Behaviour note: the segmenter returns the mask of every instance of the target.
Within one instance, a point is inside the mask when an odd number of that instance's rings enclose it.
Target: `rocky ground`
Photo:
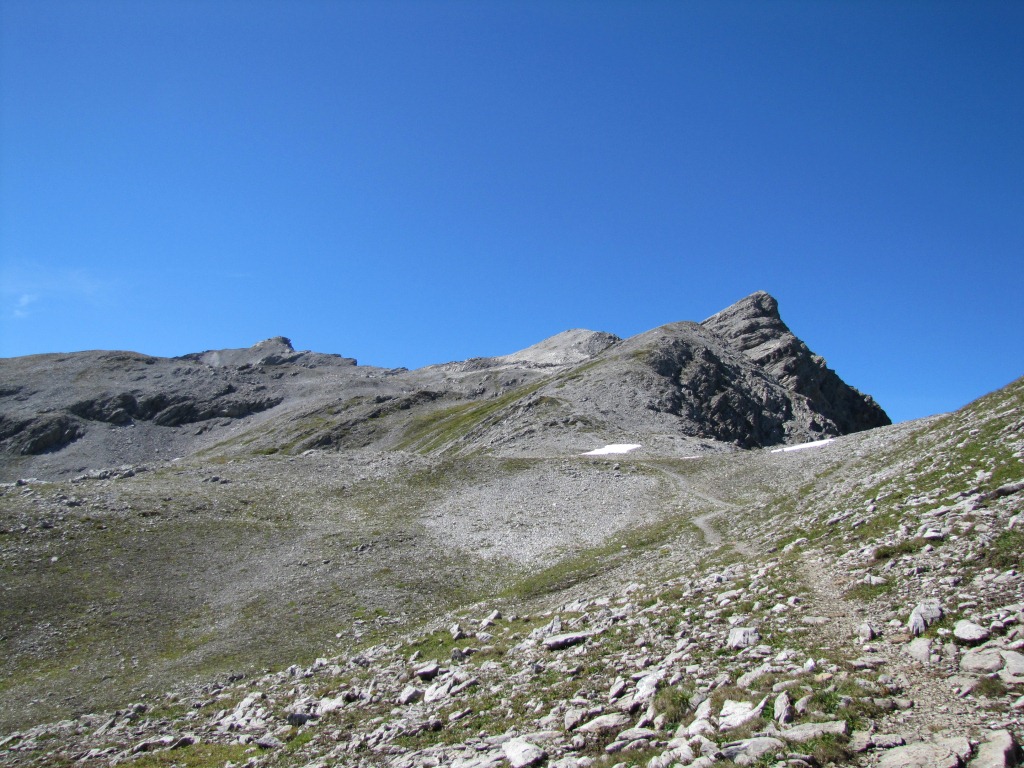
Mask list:
[[[455,466],[415,454],[311,456],[318,463],[291,462],[301,482],[347,492],[354,504],[381,480],[415,477],[400,493],[419,488],[421,514],[401,518],[367,545],[371,557],[429,557],[445,547],[468,558],[485,523],[497,517],[509,526],[497,541],[514,542],[518,519],[530,548],[524,571],[489,571],[485,556],[467,572],[473,580],[488,572],[494,582],[423,611],[323,621],[335,635],[311,650],[310,660],[151,689],[104,711],[72,712],[54,722],[29,722],[0,736],[0,765],[263,766],[395,766],[652,766],[1008,766],[1018,764],[1024,721],[1024,388],[1023,379],[951,415],[851,435],[797,452],[745,451],[688,458],[643,456],[465,461]],[[282,489],[257,483],[252,464],[225,463],[216,475],[202,465],[60,483],[6,484],[5,542],[21,536],[43,568],[56,531],[82,509],[67,502],[108,494],[122,504],[160,497],[159,482],[188,478],[194,493],[229,519],[245,486],[251,506]],[[572,547],[582,510],[611,506],[618,493],[625,501],[601,535]],[[287,583],[295,590],[321,565],[322,523],[293,550],[304,575]],[[304,602],[271,604],[277,626]],[[60,508],[65,518],[40,529],[40,511]],[[13,723],[20,698],[7,695],[4,716]],[[452,560],[427,560],[447,578]],[[22,702],[28,707],[31,685],[21,681]],[[639,519],[645,497],[655,514]],[[550,522],[565,514],[569,530]],[[323,513],[336,523],[356,518]]]

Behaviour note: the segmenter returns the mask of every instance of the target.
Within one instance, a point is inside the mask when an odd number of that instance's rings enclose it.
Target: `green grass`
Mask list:
[[[984,566],[991,567],[998,570],[1019,569],[1024,568],[1024,529],[1020,528],[1006,529],[996,537],[986,549],[983,558]]]
[[[896,557],[915,553],[921,549],[929,543],[926,539],[917,536],[916,538],[906,539],[895,544],[878,547],[875,552],[875,562],[881,562]]]
[[[144,754],[134,759],[119,764],[133,768],[222,768],[228,760],[240,764],[256,753],[249,745],[232,744],[228,745],[199,743],[191,746],[175,750],[155,752],[151,754]]]
[[[500,410],[535,392],[547,383],[546,379],[515,389],[510,392],[483,402],[475,401],[437,410],[415,418],[396,447],[400,450],[415,450],[423,454],[429,454],[467,435],[475,428],[483,425]]]
[[[846,590],[845,595],[846,598],[856,600],[863,602],[869,602],[890,592],[896,584],[890,580],[883,584],[871,585],[864,583],[858,583]]]

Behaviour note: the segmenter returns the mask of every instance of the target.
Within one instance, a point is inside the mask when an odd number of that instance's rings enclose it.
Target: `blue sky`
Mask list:
[[[274,335],[290,336],[297,348],[341,353],[367,364],[407,367],[514,351],[568,328],[583,327],[628,336],[674,320],[701,319],[758,289],[775,294],[788,325],[849,382],[874,396],[896,421],[951,410],[1024,374],[1024,2],[852,2],[403,2],[2,0],[0,15],[0,356],[114,347],[164,355],[251,344]]]

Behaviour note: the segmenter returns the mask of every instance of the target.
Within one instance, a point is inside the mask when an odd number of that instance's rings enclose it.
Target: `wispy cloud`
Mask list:
[[[22,294],[17,300],[13,309],[13,315],[18,318],[23,318],[29,316],[28,306],[38,300],[39,296],[36,294]]]
[[[19,319],[27,318],[40,309],[50,300],[83,300],[96,303],[111,285],[96,278],[86,270],[73,268],[50,268],[30,263],[4,263],[0,269],[0,305],[3,315]]]

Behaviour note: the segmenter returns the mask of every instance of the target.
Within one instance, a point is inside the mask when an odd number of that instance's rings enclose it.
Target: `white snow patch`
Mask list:
[[[624,454],[641,447],[639,444],[610,444],[600,448],[581,454],[587,456],[607,455],[616,454]]]
[[[834,438],[830,438],[823,440],[810,442],[806,443],[772,450],[771,453],[790,452],[797,451],[824,446],[834,441]]]

